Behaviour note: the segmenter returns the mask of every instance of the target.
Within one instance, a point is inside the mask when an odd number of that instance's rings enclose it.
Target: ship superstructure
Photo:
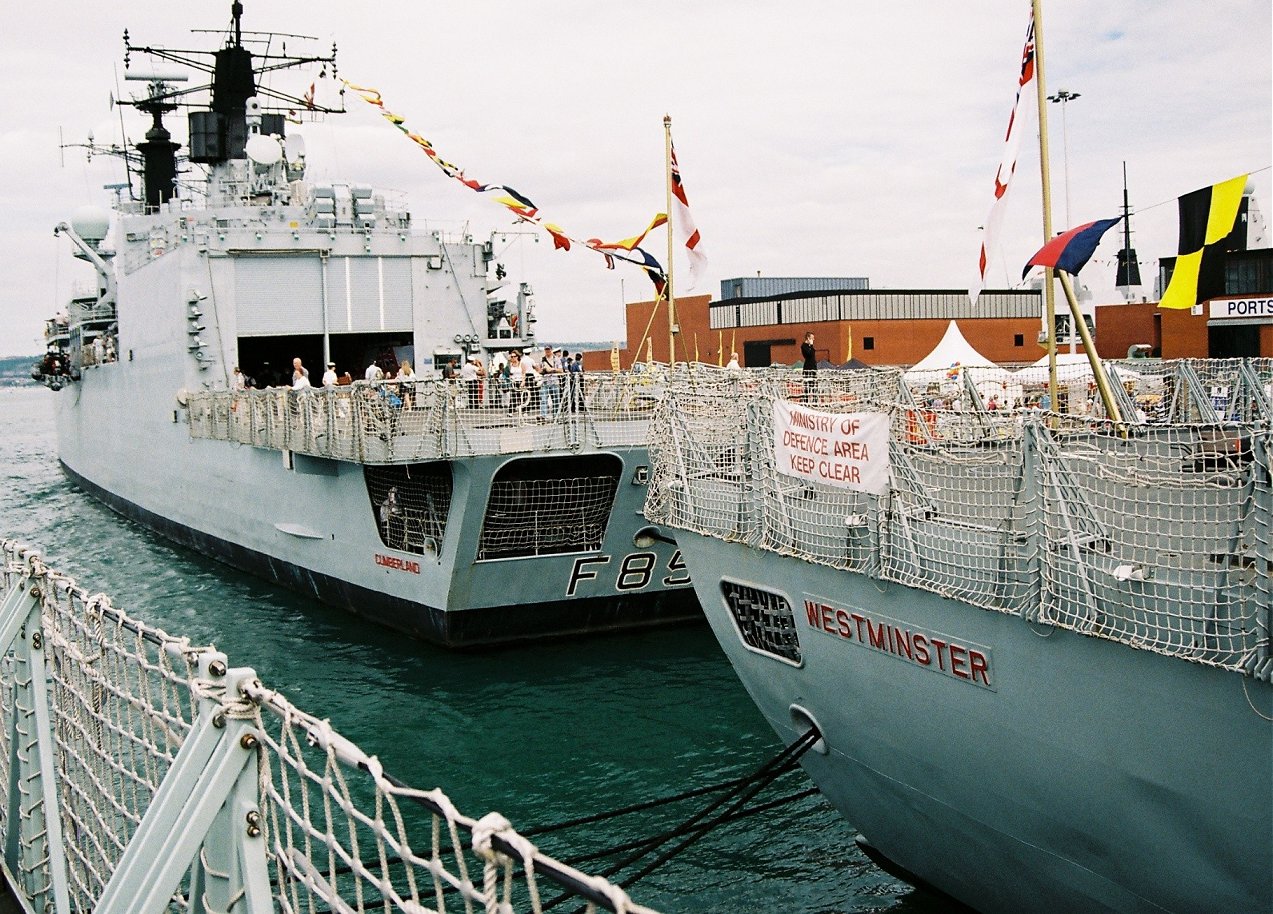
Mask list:
[[[674,545],[649,535],[641,513],[648,463],[645,449],[651,378],[565,376],[522,385],[487,376],[475,385],[451,373],[473,359],[491,368],[535,346],[534,294],[526,282],[507,295],[491,242],[416,230],[402,200],[366,185],[309,182],[303,138],[288,127],[297,112],[324,112],[309,93],[293,97],[266,86],[261,74],[300,64],[335,71],[335,55],[283,58],[253,51],[236,1],[225,46],[205,57],[126,43],[129,57],[143,53],[211,75],[210,85],[188,88],[176,73],[144,76],[145,93],[131,103],[152,118],[145,140],[126,152],[142,179],[140,191],[118,185],[114,214],[88,209],[58,227],[96,271],[97,283],[49,324],[49,351],[36,373],[62,391],[57,398],[59,458],[75,480],[111,505],[187,545],[414,634],[449,645],[468,645],[692,619],[698,610]],[[281,408],[278,423],[299,422],[319,403],[376,401],[422,440],[401,442],[388,469],[373,452],[330,454],[302,446],[192,438],[192,401],[249,391]],[[423,418],[436,390],[450,390],[454,423],[501,430],[463,453],[424,446],[435,430]],[[189,143],[183,159],[163,119],[188,104]],[[579,428],[602,412],[622,433],[580,435]],[[329,366],[343,375],[339,398],[319,380]],[[297,368],[309,376],[308,390],[290,390]]]

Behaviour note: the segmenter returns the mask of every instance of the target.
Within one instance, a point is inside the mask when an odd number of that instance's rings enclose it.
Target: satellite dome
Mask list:
[[[106,238],[109,232],[110,216],[109,211],[101,207],[92,205],[86,205],[76,210],[72,215],[71,224],[72,228],[79,237],[94,245]]]
[[[261,134],[253,134],[246,142],[245,151],[248,157],[254,164],[264,167],[271,166],[281,161],[283,157],[283,150],[279,142],[271,137]]]

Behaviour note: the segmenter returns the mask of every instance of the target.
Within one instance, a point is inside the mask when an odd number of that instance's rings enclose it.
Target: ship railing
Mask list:
[[[377,758],[340,735],[329,722],[301,710],[246,668],[231,668],[225,655],[137,620],[45,564],[37,553],[7,540],[0,547],[4,565],[0,601],[0,784],[5,793],[0,807],[1,869],[23,910],[68,914],[72,912],[312,912],[541,911],[543,896],[565,895],[577,908],[648,913],[617,886],[561,863],[537,849],[496,812],[476,819],[460,812],[442,790],[416,790],[389,774]]]
[[[918,415],[912,396],[891,394],[876,378],[819,372],[814,395],[803,378],[781,385],[763,375],[712,387],[673,375],[650,432],[652,474],[645,514],[654,522],[936,593],[975,606],[1268,680],[1273,678],[1273,584],[1273,433],[1268,420],[1139,421],[1117,425],[1084,416],[1020,408],[992,416],[926,406]],[[783,449],[775,439],[775,404],[783,401],[821,414],[881,414],[888,418],[886,485],[870,493],[820,463],[822,450],[834,453],[834,437]],[[808,444],[814,460],[804,473],[789,455]],[[1237,368],[1191,364],[1195,376]],[[1261,365],[1241,369],[1259,378]],[[838,463],[862,465],[856,457]]]
[[[356,383],[326,388],[194,392],[187,397],[191,437],[226,441],[364,464],[398,464],[459,457],[526,452],[554,452],[640,447],[647,443],[650,417],[661,394],[663,379],[657,372],[565,374],[532,386],[494,378],[478,382],[436,379]]]

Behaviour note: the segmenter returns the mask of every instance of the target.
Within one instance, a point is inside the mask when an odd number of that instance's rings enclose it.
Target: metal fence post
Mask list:
[[[195,722],[96,906],[94,914],[163,914],[187,871],[191,871],[192,911],[211,912],[218,901],[227,904],[241,894],[250,903],[236,911],[261,914],[272,910],[256,794],[259,736],[251,718],[235,713],[239,684],[256,679],[252,669],[225,670],[225,657],[212,651],[200,655],[197,679],[202,684],[224,677],[229,698],[215,692],[202,692]],[[248,812],[257,813],[250,822]]]
[[[4,863],[8,880],[15,891],[28,903],[43,898],[37,909],[70,914],[65,848],[62,838],[60,808],[58,804],[42,621],[42,601],[55,582],[35,569],[39,554],[25,553],[26,577],[10,590],[0,608],[0,655],[14,652],[12,718],[9,724],[10,751],[5,820]]]

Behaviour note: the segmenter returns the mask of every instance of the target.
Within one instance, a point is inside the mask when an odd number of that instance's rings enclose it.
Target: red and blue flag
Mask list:
[[[1121,216],[1087,223],[1071,229],[1053,238],[1031,257],[1023,270],[1022,279],[1028,274],[1032,266],[1046,266],[1075,276],[1090,259],[1105,232],[1120,221]]]

